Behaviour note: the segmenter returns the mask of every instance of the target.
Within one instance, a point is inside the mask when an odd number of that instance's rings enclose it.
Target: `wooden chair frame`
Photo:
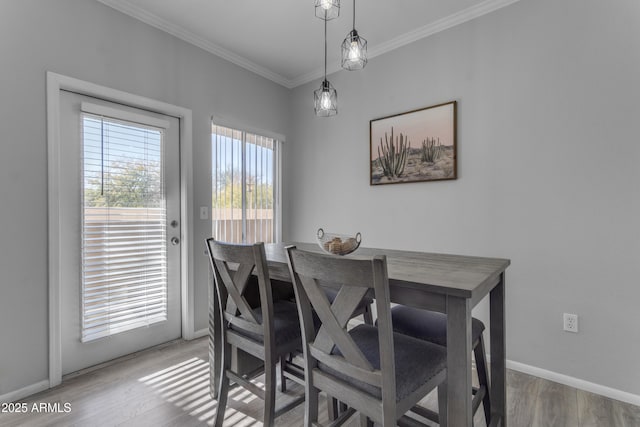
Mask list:
[[[299,250],[290,245],[287,249],[287,259],[294,287],[301,324],[303,344],[305,379],[305,426],[318,426],[318,392],[323,391],[361,413],[361,420],[371,423],[367,418],[386,426],[395,425],[402,418],[409,422],[403,415],[429,392],[445,381],[446,370],[441,371],[425,384],[402,400],[396,400],[396,384],[393,334],[391,325],[390,300],[386,257],[378,256],[366,259],[346,258]],[[380,359],[380,369],[375,369],[363,354],[347,331],[347,324],[359,302],[372,291],[378,314],[378,331]],[[381,389],[381,399],[351,385],[338,377],[318,368],[319,363],[360,381]],[[341,288],[332,305],[319,287],[318,281],[342,284]],[[340,425],[354,412],[345,412],[330,425]],[[322,322],[320,329],[316,332],[313,319],[313,309]],[[333,354],[334,345],[341,354]],[[442,402],[441,412],[447,403]]]
[[[484,342],[483,333],[481,333],[472,344],[479,386],[477,387],[472,387],[472,413],[475,415],[482,403],[486,427],[491,425],[491,411],[490,388],[489,375],[486,356],[486,350]],[[443,424],[439,414],[419,405],[415,405],[411,410],[415,413],[436,423]],[[439,396],[446,393],[443,385],[438,390]]]
[[[242,245],[222,243],[210,238],[206,242],[212,269],[214,273],[214,282],[218,297],[221,323],[222,355],[220,378],[218,386],[218,405],[214,425],[220,427],[223,423],[231,380],[240,385],[264,401],[263,421],[265,426],[272,426],[276,417],[291,409],[303,401],[304,397],[299,398],[279,409],[275,409],[276,373],[276,366],[286,354],[293,352],[300,346],[300,342],[294,341],[278,350],[275,343],[274,318],[274,308],[264,244]],[[245,351],[264,361],[265,386],[264,390],[251,382],[252,375],[240,375],[231,369],[231,346]],[[243,295],[253,273],[257,275],[261,307],[262,321],[259,320]],[[233,325],[241,330],[250,332],[263,338],[261,343],[229,327]]]

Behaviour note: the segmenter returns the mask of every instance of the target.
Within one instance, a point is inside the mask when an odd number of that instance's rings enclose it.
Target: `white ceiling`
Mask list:
[[[314,0],[179,0],[98,0],[107,5],[178,37],[289,88],[303,84],[322,76],[324,48],[323,36],[324,22],[314,16]],[[356,28],[361,36],[368,40],[368,53],[371,58],[411,42],[467,21],[518,1],[514,0],[368,0],[356,2]],[[352,27],[353,1],[342,0],[340,15],[337,19],[328,22],[328,73],[339,70],[340,44]]]

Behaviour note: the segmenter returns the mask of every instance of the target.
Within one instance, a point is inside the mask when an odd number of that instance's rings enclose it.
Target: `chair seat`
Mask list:
[[[297,342],[300,349],[302,345],[301,339],[300,324],[296,304],[288,301],[278,301],[273,304],[274,317],[273,321],[275,336],[275,343],[277,348],[284,347],[291,347],[292,342]],[[264,342],[264,336],[241,328],[236,325],[231,325],[230,329],[255,340],[262,343]],[[262,323],[262,309],[259,307],[252,310],[258,321]]]
[[[442,313],[399,305],[391,308],[391,312],[393,331],[416,338],[444,346],[447,344],[446,338],[447,332],[447,315]],[[485,328],[483,322],[473,317],[472,322],[472,342],[478,340]]]
[[[395,368],[396,378],[396,399],[400,401],[418,389],[439,373],[446,368],[446,349],[441,346],[400,334],[394,333]],[[377,327],[366,325],[359,325],[348,332],[374,369],[380,369],[380,359]],[[378,398],[382,396],[381,389],[350,377],[319,362],[318,369],[337,377],[354,386]],[[331,354],[340,354],[339,349],[335,348]]]

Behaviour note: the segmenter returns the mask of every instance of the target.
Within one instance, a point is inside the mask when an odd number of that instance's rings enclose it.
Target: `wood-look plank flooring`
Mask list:
[[[208,391],[207,339],[203,338],[189,342],[178,341],[142,352],[96,369],[65,377],[61,386],[21,400],[30,410],[26,413],[0,413],[0,426],[7,427],[68,426],[91,427],[114,426],[178,426],[183,427],[211,425],[217,404],[210,397]],[[508,371],[507,383],[508,425],[515,427],[640,427],[640,407],[634,406],[514,371]],[[260,426],[262,400],[238,388],[231,392],[225,425],[234,426]],[[303,404],[277,419],[277,426],[301,427],[303,420]],[[285,395],[279,394],[279,403],[303,393],[301,387],[291,383]],[[434,392],[421,403],[437,411],[437,396]],[[481,409],[474,418],[475,427],[486,427]],[[52,403],[41,412],[33,411],[33,404],[37,406]],[[239,401],[248,402],[249,410],[240,408]],[[321,413],[326,421],[326,405],[322,402]],[[354,419],[347,425],[354,427],[359,425],[358,419]],[[64,412],[64,403],[71,404],[70,412]]]

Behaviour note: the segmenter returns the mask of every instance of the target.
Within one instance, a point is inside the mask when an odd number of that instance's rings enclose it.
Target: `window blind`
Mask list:
[[[276,151],[278,141],[272,138],[213,124],[212,131],[213,201],[212,216],[214,237],[219,240],[235,243],[275,242],[275,225]]]
[[[81,242],[82,246],[82,328],[81,341],[86,342],[167,320],[167,281],[166,206],[163,181],[163,129],[147,125],[85,112],[82,116],[83,155],[82,222]]]

